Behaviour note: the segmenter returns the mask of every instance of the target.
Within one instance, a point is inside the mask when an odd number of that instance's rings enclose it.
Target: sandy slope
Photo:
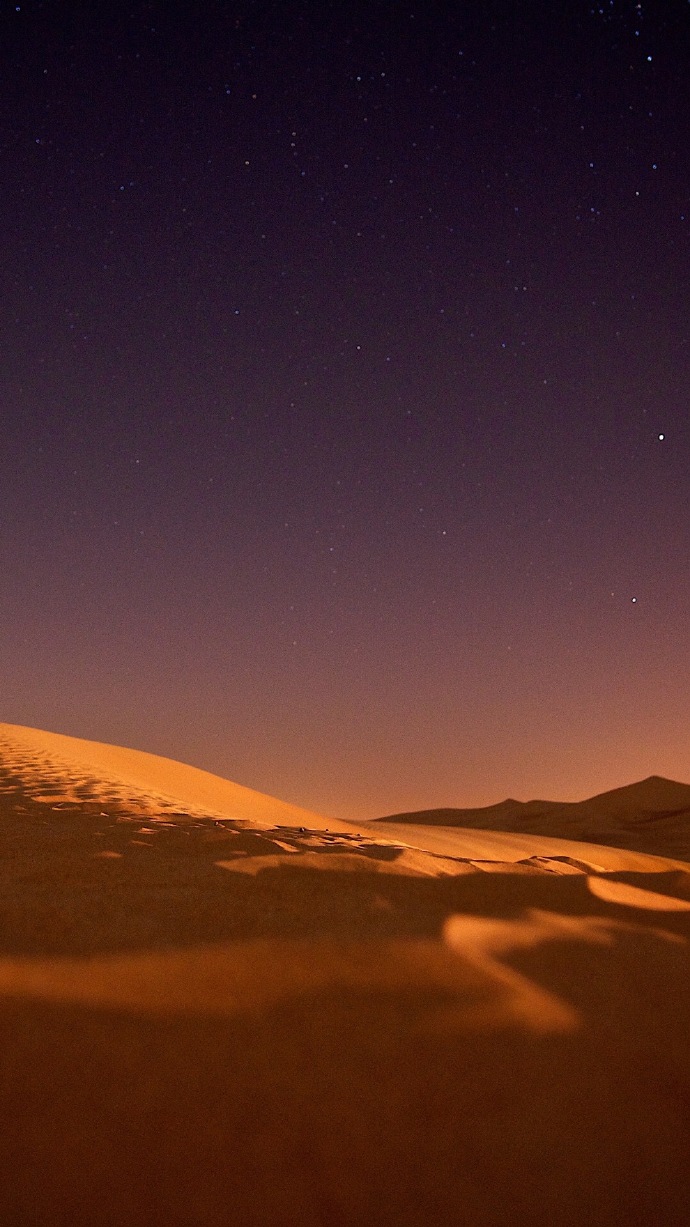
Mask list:
[[[385,824],[452,827],[489,831],[537,834],[601,844],[690,861],[690,785],[652,776],[639,782],[601,794],[580,802],[554,802],[538,800],[523,802],[508,799],[495,805],[476,809],[444,809],[392,815],[379,821]]]
[[[349,829],[335,819],[322,818],[308,811],[246,788],[194,767],[144,752],[8,724],[0,724],[0,752],[10,753],[13,762],[26,764],[26,781],[32,773],[41,785],[55,786],[65,799],[88,797],[90,788],[101,798],[112,795],[116,801],[120,794],[145,806],[150,803],[191,813],[248,820],[255,826],[282,824],[326,826],[332,829]]]
[[[364,829],[373,837],[378,836],[411,844],[441,855],[469,856],[473,861],[496,861],[515,863],[530,857],[540,858],[546,862],[565,857],[575,859],[593,870],[652,872],[677,868],[689,870],[690,866],[683,860],[590,843],[575,839],[556,838],[544,835],[464,828],[378,822],[365,825]]]
[[[686,1222],[686,1161],[690,1148],[690,868],[684,863],[539,836],[336,824],[154,756],[4,725],[0,727],[0,1100],[2,1221],[15,1225],[245,1225],[475,1224],[479,1227],[563,1227]]]

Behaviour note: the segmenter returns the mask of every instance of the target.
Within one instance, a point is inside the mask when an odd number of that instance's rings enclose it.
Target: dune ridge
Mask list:
[[[135,799],[144,806],[183,810],[198,816],[227,817],[250,821],[255,825],[274,825],[279,821],[289,824],[349,830],[346,825],[234,783],[192,766],[145,752],[9,724],[0,724],[0,751],[10,758],[15,770],[21,773],[26,785],[50,783],[51,778],[63,787],[56,799],[72,800],[74,788],[88,791],[90,780],[95,781],[98,796],[108,795],[108,783],[112,796],[126,795],[129,801]],[[63,789],[68,780],[74,785],[73,792]]]
[[[637,782],[599,794],[580,802],[557,802],[541,800],[522,802],[510,798],[491,806],[476,808],[449,808],[402,813],[372,820],[374,824],[426,826],[533,834],[599,844],[690,861],[690,786],[654,775]]]

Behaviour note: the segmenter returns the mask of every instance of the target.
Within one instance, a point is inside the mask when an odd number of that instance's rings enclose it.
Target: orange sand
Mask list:
[[[656,776],[652,776],[635,783],[603,793],[579,802],[517,801],[509,799],[494,805],[476,809],[447,809],[395,815],[380,821],[400,825],[462,828],[499,833],[530,833],[581,841],[590,841],[650,854],[690,861],[690,785]]]
[[[261,1227],[462,1224],[480,1227],[568,1227],[687,1222],[686,1164],[690,1153],[690,863],[550,836],[383,823],[360,827],[337,823],[156,756],[6,725],[0,725],[1,912],[0,993],[1,1221],[14,1225]]]

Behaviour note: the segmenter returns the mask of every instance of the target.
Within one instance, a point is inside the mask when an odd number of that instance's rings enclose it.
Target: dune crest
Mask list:
[[[630,851],[690,861],[690,785],[656,776],[651,776],[638,782],[600,794],[579,802],[558,802],[539,800],[524,802],[508,799],[494,805],[473,809],[450,808],[404,813],[373,820],[374,825],[472,829],[478,831],[538,835],[622,848]]]
[[[317,828],[352,830],[349,826],[226,780],[198,768],[145,752],[9,724],[0,724],[0,752],[37,800],[77,803],[90,790],[102,798],[111,795],[137,801],[144,810],[181,809],[199,816],[239,819],[260,826],[273,826],[279,823]]]

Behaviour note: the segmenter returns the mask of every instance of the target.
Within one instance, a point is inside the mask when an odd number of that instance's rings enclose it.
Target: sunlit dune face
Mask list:
[[[430,826],[376,822],[369,829],[390,840],[398,840],[402,844],[422,847],[441,856],[462,856],[475,862],[541,865],[561,874],[574,870],[585,873],[622,872],[662,872],[674,869],[688,871],[688,862],[627,849],[534,833],[455,827]]]
[[[126,800],[143,811],[183,809],[186,813],[212,817],[231,817],[267,827],[279,823],[316,828],[352,830],[348,824],[323,817],[187,765],[144,752],[12,725],[0,724],[0,748],[4,761],[23,779],[30,796],[55,804],[78,803],[88,797],[110,795],[115,802]]]
[[[590,876],[588,880],[588,888],[594,896],[606,902],[647,910],[666,912],[690,912],[690,900],[684,899],[643,889],[627,883],[607,878]]]

